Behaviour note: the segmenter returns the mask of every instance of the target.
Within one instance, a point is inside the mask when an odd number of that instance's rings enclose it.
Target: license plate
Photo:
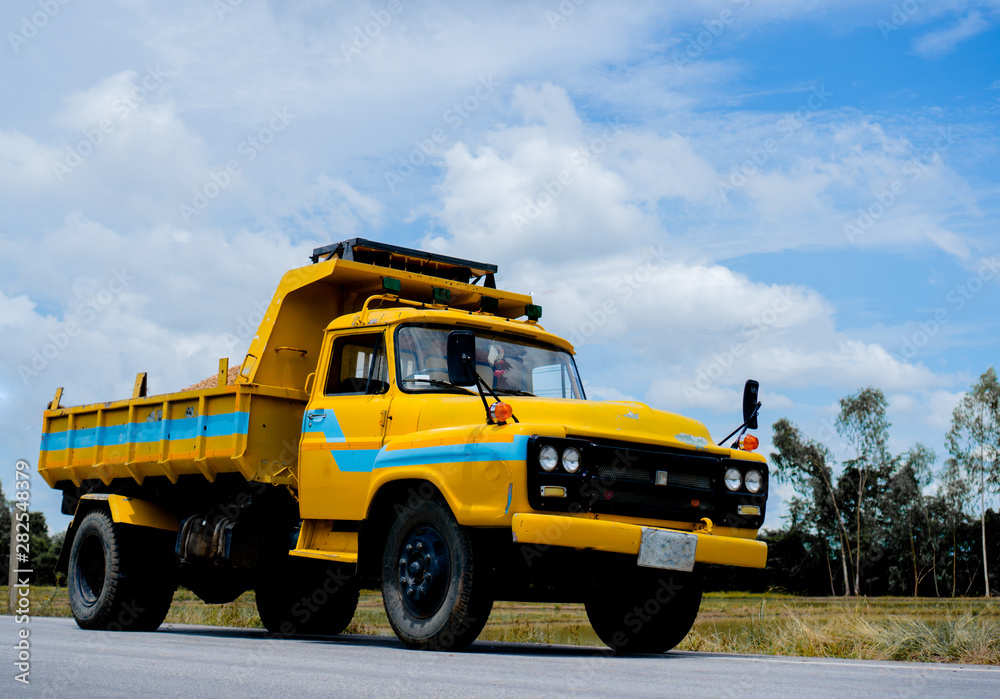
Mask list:
[[[694,567],[698,536],[674,531],[654,529],[643,527],[638,562],[639,566],[690,572]]]

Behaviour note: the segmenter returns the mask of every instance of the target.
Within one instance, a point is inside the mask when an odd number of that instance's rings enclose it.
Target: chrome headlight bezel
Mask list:
[[[552,472],[557,468],[559,461],[559,454],[555,447],[549,445],[545,445],[538,451],[538,463],[542,470],[548,473]]]
[[[724,473],[724,483],[727,489],[732,492],[736,492],[739,491],[743,484],[743,476],[741,471],[734,467],[728,467]]]
[[[580,470],[581,465],[581,455],[579,450],[573,447],[568,447],[562,451],[562,464],[563,468],[567,473],[574,474]]]

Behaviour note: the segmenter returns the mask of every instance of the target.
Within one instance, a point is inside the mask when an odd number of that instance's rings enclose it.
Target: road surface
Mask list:
[[[562,697],[566,696],[693,697],[911,697],[915,696],[1000,697],[1000,667],[673,652],[660,656],[612,658],[596,648],[479,642],[465,653],[408,652],[394,638],[365,636],[270,638],[263,631],[201,626],[166,625],[154,633],[86,632],[66,618],[33,618],[30,622],[30,686],[17,682],[13,659],[19,626],[8,616],[0,618],[0,644],[3,656],[0,696],[121,697],[156,696],[191,697],[361,696]]]

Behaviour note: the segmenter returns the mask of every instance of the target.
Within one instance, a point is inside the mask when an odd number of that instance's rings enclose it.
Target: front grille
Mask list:
[[[652,479],[650,471],[646,469],[627,466],[613,466],[599,465],[597,468],[599,477],[604,480],[609,481],[626,480],[640,482],[651,482]]]
[[[634,492],[619,490],[598,488],[598,497],[594,504],[595,509],[601,509],[600,502],[607,502],[650,509],[689,512],[693,513],[698,512],[700,516],[715,509],[710,503],[697,500],[684,499],[664,493]]]
[[[632,466],[598,465],[597,472],[600,479],[606,483],[621,481],[648,483],[654,483],[654,470]],[[712,480],[709,475],[678,472],[674,470],[658,469],[667,471],[667,481],[668,485],[707,490],[712,490]]]
[[[711,478],[707,475],[679,473],[669,471],[667,480],[668,484],[698,489],[710,490],[712,487]]]
[[[540,467],[528,468],[528,501],[533,510],[547,512],[588,512],[653,519],[695,522],[706,516],[719,525],[739,527],[759,527],[763,522],[766,504],[767,466],[754,464],[764,474],[764,489],[758,494],[728,491],[722,483],[726,468],[735,467],[745,471],[749,464],[710,453],[611,441],[592,441],[574,437],[564,438],[532,437],[529,443],[528,464],[536,465],[541,445],[550,444],[560,451],[569,446],[580,450],[582,466],[579,472],[571,475],[558,467],[554,472],[543,472]],[[542,485],[566,488],[566,498],[550,498],[539,495]],[[760,507],[760,515],[743,517],[737,512],[740,504]],[[658,471],[667,473],[666,483],[658,486],[655,482]]]

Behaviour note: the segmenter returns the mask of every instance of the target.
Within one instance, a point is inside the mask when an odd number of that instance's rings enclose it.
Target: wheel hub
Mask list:
[[[89,536],[82,542],[79,569],[81,586],[79,585],[82,601],[89,606],[96,603],[103,590],[106,572],[106,561],[102,543],[97,537]]]
[[[429,617],[441,606],[446,590],[449,571],[448,550],[443,538],[436,528],[428,525],[421,525],[411,532],[402,548],[398,562],[398,580],[404,603],[410,612],[419,617]]]

